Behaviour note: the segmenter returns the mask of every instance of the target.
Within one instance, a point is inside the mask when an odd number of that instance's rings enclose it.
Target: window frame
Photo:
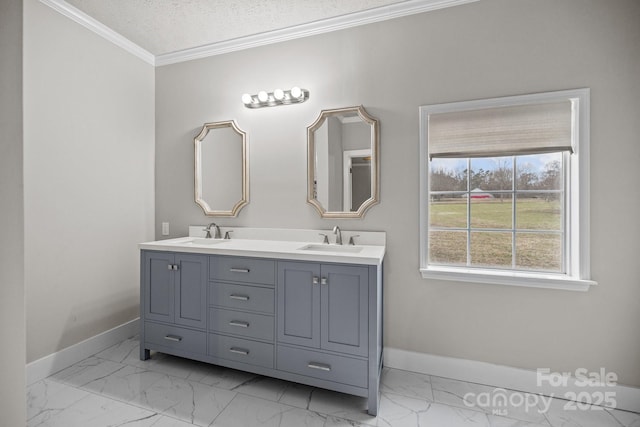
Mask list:
[[[513,96],[419,106],[420,136],[420,271],[423,278],[468,282],[582,291],[587,291],[590,286],[598,284],[590,278],[589,163],[589,150],[590,90],[587,88]],[[430,167],[428,139],[428,123],[430,114],[497,107],[502,107],[559,101],[572,100],[572,143],[573,153],[564,155],[563,165],[565,186],[565,234],[564,239],[566,271],[562,273],[553,273],[495,269],[483,267],[472,267],[429,265],[429,233]]]

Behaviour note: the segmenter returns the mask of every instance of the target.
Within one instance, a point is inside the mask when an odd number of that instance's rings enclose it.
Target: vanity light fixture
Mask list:
[[[260,91],[255,95],[245,94],[242,95],[242,101],[246,108],[258,108],[292,104],[305,102],[309,97],[309,91],[296,86],[288,90],[276,89],[272,92]]]

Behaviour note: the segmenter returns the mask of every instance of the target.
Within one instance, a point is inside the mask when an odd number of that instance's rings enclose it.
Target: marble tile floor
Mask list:
[[[249,427],[265,426],[296,427],[316,426],[443,427],[640,427],[640,414],[616,410],[589,409],[566,410],[566,401],[548,398],[544,401],[537,396],[454,380],[387,368],[383,371],[379,417],[366,415],[366,399],[156,353],[147,361],[139,361],[138,341],[134,338],[120,343],[30,386],[27,397],[29,427],[44,426],[77,427],[125,426],[146,427],[186,427],[190,426]],[[491,396],[503,392],[509,405],[488,408],[481,397]]]

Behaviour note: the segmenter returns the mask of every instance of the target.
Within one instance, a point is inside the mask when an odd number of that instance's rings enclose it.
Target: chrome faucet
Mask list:
[[[336,245],[342,245],[342,236],[340,228],[336,225],[333,229],[333,233],[336,234]]]
[[[210,223],[207,228],[202,229],[207,232],[205,238],[212,238],[211,233],[211,228],[214,227],[214,234],[213,238],[215,239],[219,239],[221,238],[221,234],[219,226],[214,223]]]

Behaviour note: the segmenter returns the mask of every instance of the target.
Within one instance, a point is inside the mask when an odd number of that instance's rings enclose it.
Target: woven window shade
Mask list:
[[[430,114],[428,135],[429,149],[429,157],[490,157],[568,151],[572,152],[572,105],[570,100],[549,103],[486,108],[472,110]]]

